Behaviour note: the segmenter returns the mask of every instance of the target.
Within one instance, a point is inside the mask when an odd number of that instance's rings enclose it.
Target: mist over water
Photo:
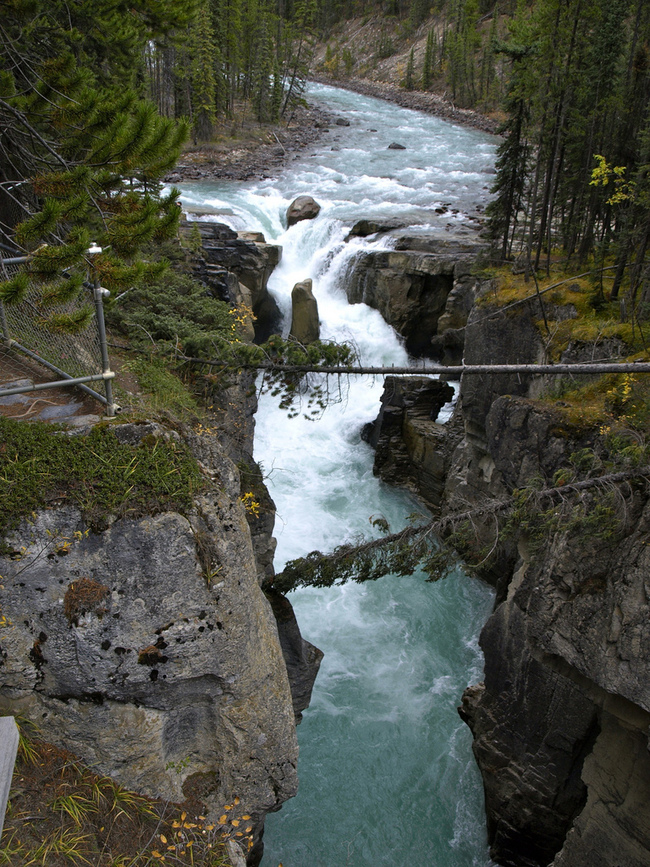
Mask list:
[[[320,590],[299,590],[290,595],[304,636],[326,653],[310,705],[298,730],[300,794],[267,820],[263,867],[406,867],[413,864],[441,867],[485,867],[490,864],[485,838],[482,785],[471,754],[471,735],[456,713],[464,686],[481,679],[482,660],[476,637],[492,606],[492,591],[460,572],[434,585],[419,574]],[[477,204],[485,203],[496,146],[492,137],[374,99],[320,85],[311,87],[309,99],[322,102],[350,120],[350,127],[336,127],[272,181],[183,184],[183,203],[214,212],[214,219],[238,229],[256,230],[283,247],[283,258],[268,284],[290,322],[290,291],[296,282],[310,276],[319,306],[322,338],[353,342],[366,365],[405,365],[409,360],[399,339],[378,313],[363,305],[349,305],[343,288],[350,262],[359,251],[389,245],[389,240],[344,240],[353,223],[362,218],[403,218],[413,232],[433,229],[442,237],[470,231]],[[362,426],[376,417],[383,385],[382,378],[359,377],[328,385],[339,399],[316,421],[287,417],[269,395],[262,398],[257,416],[256,455],[276,504],[277,572],[285,562],[316,549],[326,551],[356,536],[373,537],[372,518],[381,515],[397,530],[421,507],[411,496],[386,486],[372,475],[373,451],[359,439]],[[298,195],[310,194],[323,206],[319,217],[285,230],[282,219],[290,202]],[[407,151],[386,149],[393,140],[406,145]],[[435,212],[443,204],[449,208],[444,215]]]

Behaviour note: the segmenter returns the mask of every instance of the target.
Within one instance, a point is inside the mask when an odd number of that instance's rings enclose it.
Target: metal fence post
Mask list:
[[[93,292],[96,314],[97,325],[101,351],[102,363],[102,372],[105,374],[111,373],[107,345],[103,305],[103,297],[109,294],[109,291],[101,287],[98,280],[96,278],[93,285]],[[107,417],[111,418],[115,416],[117,408],[113,401],[112,386],[112,382],[110,378],[104,379],[106,399],[106,413]]]
[[[93,273],[93,294],[102,361],[102,374],[111,374],[108,352],[103,305],[103,298],[110,296],[110,291],[101,287],[97,274]],[[106,415],[110,418],[115,417],[118,407],[113,403],[112,384],[111,378],[106,378],[104,382],[106,399]],[[93,241],[87,253],[91,258],[98,254],[102,253],[102,248]]]
[[[0,300],[0,325],[2,332],[2,342],[7,346],[11,346],[11,337],[7,320],[4,302]]]

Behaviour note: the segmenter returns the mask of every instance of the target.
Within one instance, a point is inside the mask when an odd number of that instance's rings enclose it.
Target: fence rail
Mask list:
[[[2,832],[6,809],[12,780],[12,776],[19,742],[19,733],[14,718],[10,716],[0,717],[0,835]]]
[[[650,362],[605,362],[538,364],[523,363],[519,364],[480,364],[468,365],[464,364],[447,366],[429,363],[404,367],[388,366],[373,366],[299,364],[295,365],[270,361],[233,363],[183,356],[182,360],[191,365],[212,367],[226,370],[230,367],[237,369],[252,369],[264,372],[293,374],[310,372],[337,375],[406,375],[429,376],[435,375],[450,376],[489,374],[518,374],[551,375],[561,374],[590,375],[599,375],[605,373],[650,373]]]
[[[112,384],[114,373],[110,368],[104,320],[103,301],[106,291],[96,281],[86,284],[78,297],[64,304],[48,305],[39,286],[31,285],[24,299],[17,303],[5,303],[0,300],[0,358],[9,363],[11,354],[17,352],[29,358],[57,376],[55,380],[41,383],[17,382],[5,388],[0,383],[0,397],[52,388],[76,386],[104,405],[107,417],[113,417],[119,408],[113,401]],[[53,330],[44,323],[50,314],[74,314],[90,304],[94,305],[94,313],[85,327],[73,334]],[[4,257],[0,252],[0,279],[12,278],[27,261],[29,257]],[[87,384],[96,383],[103,385],[103,394]]]

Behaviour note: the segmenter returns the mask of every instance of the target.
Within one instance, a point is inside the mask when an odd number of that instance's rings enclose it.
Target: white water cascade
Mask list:
[[[456,713],[464,686],[481,679],[482,661],[476,638],[493,602],[490,589],[460,573],[432,585],[420,575],[292,593],[291,597],[303,635],[326,653],[309,708],[300,727],[299,795],[266,821],[264,867],[429,867],[485,867],[490,864],[485,837],[481,779],[471,754],[471,735]],[[354,253],[387,242],[343,239],[355,221],[364,217],[400,219],[411,226],[409,233],[434,230],[442,236],[470,231],[476,206],[485,202],[496,147],[492,137],[381,101],[320,85],[311,88],[309,97],[348,118],[351,126],[334,128],[274,180],[183,184],[183,203],[214,212],[214,218],[239,230],[263,231],[268,241],[282,245],[283,258],[268,284],[285,314],[289,311],[293,284],[311,276],[319,308],[322,339],[351,340],[366,365],[405,365],[408,361],[403,345],[377,312],[363,305],[349,305],[341,284]],[[379,378],[356,378],[319,420],[289,419],[270,395],[262,398],[257,416],[256,453],[277,508],[275,536],[279,539],[275,568],[314,549],[326,551],[358,534],[373,536],[372,516],[386,516],[394,530],[405,525],[409,514],[422,508],[409,496],[386,486],[372,475],[373,450],[359,439],[362,425],[376,417],[383,385]],[[282,219],[289,203],[300,194],[310,194],[323,206],[319,217],[285,230]],[[392,141],[402,142],[406,150],[388,150]]]

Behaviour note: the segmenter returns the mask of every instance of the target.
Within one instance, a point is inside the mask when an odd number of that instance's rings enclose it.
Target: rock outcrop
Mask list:
[[[454,389],[446,383],[430,377],[406,377],[386,376],[379,415],[374,423],[368,424],[361,436],[375,448],[374,473],[390,484],[407,488],[418,494],[429,506],[436,507],[440,505],[446,477],[446,450],[439,447],[448,433],[436,420],[442,407],[454,398]]]
[[[320,330],[317,300],[313,294],[311,279],[307,279],[294,285],[291,295],[292,313],[290,335],[303,345],[307,345],[319,339]]]
[[[490,577],[497,585],[497,605],[480,638],[485,657],[485,681],[465,693],[461,713],[473,729],[475,754],[483,776],[491,854],[498,863],[515,867],[581,867],[585,864],[639,867],[650,860],[650,759],[648,755],[650,684],[645,663],[650,646],[647,575],[650,564],[646,547],[650,499],[643,486],[618,488],[617,505],[608,522],[550,524],[542,545],[534,545],[525,532],[516,533],[514,542],[502,544]],[[570,456],[594,445],[595,432],[567,425],[558,412],[534,398],[544,383],[501,376],[464,376],[460,389],[465,434],[452,459],[445,490],[446,509],[466,509],[467,503],[504,498],[529,484],[553,487],[556,471],[569,466]],[[540,311],[523,307],[505,312],[483,305],[473,310],[467,327],[466,362],[542,360],[544,343],[533,321]],[[591,347],[591,353],[620,351],[620,347]],[[486,538],[490,528],[478,521],[477,534]]]
[[[641,867],[650,863],[650,679],[646,662],[650,653],[650,555],[647,543],[650,527],[650,491],[643,479],[611,487],[611,501],[588,491],[582,495],[584,511],[559,513],[562,497],[549,501],[523,525],[513,524],[506,539],[496,537],[488,503],[504,503],[518,489],[562,486],[557,474],[575,465],[575,457],[596,446],[597,430],[570,424],[558,409],[536,398],[557,380],[486,374],[462,378],[458,406],[450,427],[409,422],[418,398],[398,391],[383,410],[383,435],[375,434],[377,457],[391,480],[412,486],[414,477],[426,478],[423,464],[414,472],[413,454],[425,454],[435,482],[421,485],[445,515],[488,504],[472,526],[477,549],[492,550],[491,567],[480,566],[481,574],[497,586],[496,604],[479,640],[485,656],[485,681],[466,689],[460,711],[474,734],[474,750],[484,783],[491,858],[508,867]],[[502,309],[486,295],[472,308],[465,329],[465,362],[470,363],[545,361],[542,309],[538,300]],[[568,348],[564,360],[611,357],[625,351],[618,341],[603,341]],[[557,310],[545,303],[543,314],[556,321],[576,314],[571,304]],[[391,281],[376,268],[372,286],[390,289]],[[389,290],[377,298],[390,310]],[[414,436],[414,428],[423,435],[420,443]]]
[[[268,279],[281,258],[282,250],[278,245],[266,244],[263,234],[246,232],[237,233],[225,224],[214,222],[195,221],[183,224],[183,230],[186,235],[198,226],[201,243],[200,259],[195,269],[195,276],[207,285],[214,294],[222,300],[235,304],[242,304],[251,309],[255,317],[254,337],[257,342],[263,342],[280,327],[281,314],[275,300],[267,288]]]
[[[462,710],[475,735],[474,748],[484,779],[492,856],[499,864],[575,867],[586,864],[640,867],[650,858],[650,758],[648,754],[650,687],[646,661],[650,646],[650,614],[647,591],[650,557],[646,544],[650,515],[648,492],[628,490],[621,505],[626,511],[626,527],[613,538],[604,526],[600,532],[558,531],[547,539],[544,549],[531,552],[520,538],[519,554],[503,598],[481,633],[481,643],[485,656],[485,683],[467,691]]]
[[[398,236],[396,250],[364,252],[356,259],[346,286],[349,302],[364,303],[378,310],[405,340],[407,349],[411,355],[437,358],[445,363],[458,363],[463,355],[463,329],[477,294],[484,283],[472,275],[472,267],[480,250],[476,243],[454,243],[427,238],[409,238]]]
[[[238,796],[260,832],[265,815],[297,792],[295,717],[308,701],[315,668],[301,672],[298,700],[293,701],[273,612],[259,585],[264,572],[257,563],[248,522],[241,474],[213,433],[197,435],[188,430],[182,434],[202,469],[205,485],[194,495],[191,509],[109,520],[103,532],[91,527],[76,507],[63,505],[34,513],[5,538],[5,550],[20,552],[2,557],[1,609],[7,622],[0,636],[0,708],[37,720],[42,737],[77,754],[81,760],[125,785],[154,797],[202,804],[213,813]],[[154,424],[126,424],[113,428],[120,441],[149,449],[161,437],[179,440],[179,434]],[[293,626],[294,654],[302,640]],[[287,609],[282,617],[286,624],[293,616]],[[251,864],[260,859],[257,846]]]

